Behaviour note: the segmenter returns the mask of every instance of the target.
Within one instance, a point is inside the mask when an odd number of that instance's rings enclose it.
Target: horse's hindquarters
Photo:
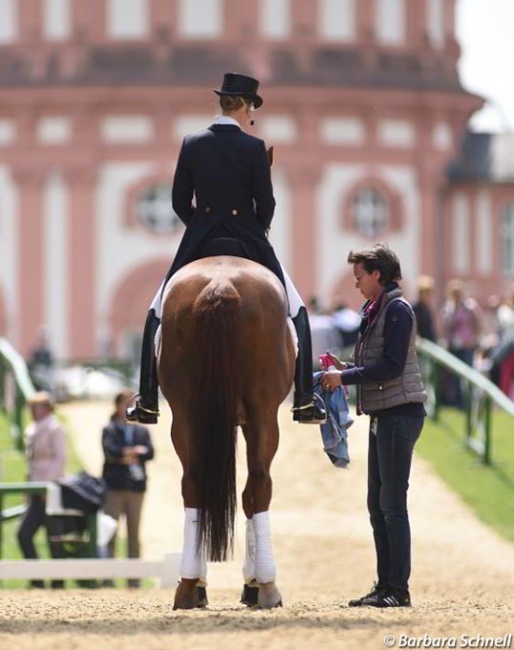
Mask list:
[[[267,515],[271,499],[270,466],[278,445],[277,410],[291,388],[294,371],[294,354],[287,323],[286,301],[282,286],[268,270],[246,260],[225,258],[207,258],[185,267],[174,277],[163,302],[161,353],[158,366],[161,388],[173,411],[172,439],[183,466],[182,490],[185,508],[197,512],[201,543],[187,548],[188,567],[200,567],[202,548],[208,560],[224,560],[231,549],[236,505],[235,466],[235,446],[237,425],[243,417],[249,473],[244,499],[246,516]],[[271,551],[271,537],[263,527],[257,545],[255,579],[264,586],[274,582],[274,562]],[[267,586],[259,597],[265,607],[278,605],[277,590],[267,595]],[[185,576],[189,581],[199,577],[189,568]]]

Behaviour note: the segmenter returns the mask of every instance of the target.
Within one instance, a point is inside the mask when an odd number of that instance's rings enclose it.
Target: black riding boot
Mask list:
[[[295,387],[293,411],[293,420],[302,423],[321,424],[327,419],[324,404],[320,397],[314,394],[313,381],[312,348],[310,327],[306,308],[302,306],[296,317],[292,318],[298,337],[298,353],[295,371]]]
[[[156,367],[155,344],[155,337],[160,321],[155,314],[155,312],[152,308],[148,313],[143,334],[141,358],[140,378],[139,397],[136,401],[135,406],[127,409],[126,416],[127,421],[132,422],[138,422],[144,424],[156,424],[159,415],[158,394],[158,383]]]

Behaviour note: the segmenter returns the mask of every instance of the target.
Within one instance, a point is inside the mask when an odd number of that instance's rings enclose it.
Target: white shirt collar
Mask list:
[[[216,118],[216,124],[223,125],[231,125],[236,126],[241,129],[241,126],[237,120],[229,116],[223,115],[221,115]]]

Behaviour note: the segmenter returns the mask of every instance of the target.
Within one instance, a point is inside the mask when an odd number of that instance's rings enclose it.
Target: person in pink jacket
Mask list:
[[[28,481],[57,481],[64,478],[66,457],[65,436],[63,429],[54,414],[54,403],[52,398],[47,392],[37,392],[30,401],[29,405],[33,421],[28,426],[25,432],[25,445],[28,462]],[[53,535],[58,535],[60,531],[54,529],[57,524],[57,520],[46,515],[44,495],[31,495],[28,501],[28,506],[18,531],[18,540],[24,557],[28,559],[37,559],[37,554],[33,539],[40,527],[45,525],[52,558],[58,558],[63,556],[60,545],[50,540]],[[30,583],[32,587],[41,588],[45,586],[43,581],[35,580]],[[62,588],[62,581],[52,581],[52,588]]]

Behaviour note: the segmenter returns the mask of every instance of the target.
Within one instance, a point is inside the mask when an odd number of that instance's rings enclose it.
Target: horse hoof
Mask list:
[[[258,591],[258,605],[260,608],[267,609],[282,607],[282,597],[275,583],[271,581],[271,583],[260,584]]]
[[[178,586],[175,595],[173,610],[186,609],[205,608],[208,604],[207,592],[205,587],[181,581]]]
[[[241,595],[240,602],[241,603],[249,607],[253,607],[258,605],[259,587],[253,585],[245,584]]]

